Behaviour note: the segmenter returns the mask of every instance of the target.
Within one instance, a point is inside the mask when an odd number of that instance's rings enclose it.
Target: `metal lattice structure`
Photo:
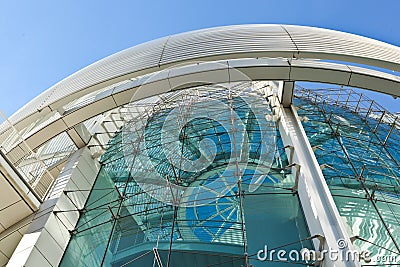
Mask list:
[[[303,116],[303,124],[312,146],[317,148],[315,152],[319,163],[323,169],[324,176],[341,214],[348,222],[351,227],[351,234],[358,237],[356,241],[357,245],[376,254],[388,253],[399,250],[399,233],[396,229],[400,218],[399,208],[400,202],[400,175],[399,154],[396,146],[400,137],[398,116],[390,113],[367,97],[356,91],[346,88],[310,90],[298,87],[295,103],[298,109],[299,116]]]

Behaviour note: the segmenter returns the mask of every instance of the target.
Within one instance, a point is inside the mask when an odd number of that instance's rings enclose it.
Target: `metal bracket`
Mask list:
[[[300,171],[301,167],[302,166],[296,163],[292,163],[292,164],[287,165],[285,169],[292,169],[290,168],[295,167],[296,171],[295,176],[295,183],[293,187],[291,188],[293,193],[297,192],[299,180]]]
[[[293,162],[294,151],[294,147],[291,145],[287,145],[283,148],[285,149],[289,149],[290,153],[289,157],[288,161],[289,159],[289,164],[292,164]]]

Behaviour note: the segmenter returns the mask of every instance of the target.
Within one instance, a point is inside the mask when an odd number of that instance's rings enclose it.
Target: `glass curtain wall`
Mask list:
[[[348,227],[348,231],[354,243],[361,251],[366,250],[370,251],[375,264],[396,264],[400,253],[400,167],[399,163],[400,159],[399,146],[400,138],[398,116],[386,111],[372,100],[363,95],[358,91],[344,88],[328,89],[307,89],[297,86],[294,103],[312,147],[315,153],[340,214]]]
[[[286,168],[288,161],[274,118],[274,114],[262,88],[255,90],[250,82],[225,86],[208,86],[179,91],[136,102],[124,110],[131,120],[109,143],[107,150],[101,159],[102,167],[62,260],[61,266],[247,266],[287,266],[287,262],[281,262],[274,257],[263,262],[257,260],[257,252],[266,246],[270,249],[300,250],[305,247],[312,249],[308,231],[296,191],[292,189],[294,181],[290,168]],[[304,266],[304,262],[299,261],[298,266]]]

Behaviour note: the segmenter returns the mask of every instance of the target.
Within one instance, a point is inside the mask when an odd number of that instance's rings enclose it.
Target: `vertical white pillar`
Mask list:
[[[297,114],[296,110],[292,104],[285,106],[281,105],[279,124],[279,129],[284,145],[291,149],[286,151],[292,160],[289,164],[293,164],[292,170],[295,175],[297,171],[297,190],[309,229],[311,236],[316,235],[321,235],[326,238],[322,249],[335,253],[331,255],[327,253],[324,256],[323,266],[337,266],[335,267],[361,266],[358,260],[353,260],[352,256],[355,251],[335,203],[327,185],[320,167]],[[319,244],[319,240],[314,240],[315,247],[318,248]],[[285,96],[277,99],[288,99],[291,97]]]

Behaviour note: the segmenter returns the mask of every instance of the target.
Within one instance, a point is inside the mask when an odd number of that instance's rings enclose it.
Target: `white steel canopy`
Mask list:
[[[48,89],[14,114],[11,119],[14,123],[21,122],[40,111],[44,113],[50,110],[54,110],[71,100],[103,87],[125,79],[152,72],[179,64],[196,60],[209,61],[225,59],[246,58],[287,58],[332,60],[357,63],[396,71],[400,71],[400,48],[386,43],[352,34],[329,30],[310,27],[286,25],[237,25],[205,29],[169,36],[129,48],[99,61],[75,73]],[[399,97],[400,93],[393,90],[391,94]],[[400,78],[395,75],[392,79],[398,83]]]
[[[289,90],[283,92],[283,99],[290,105],[294,81],[322,82],[369,89],[398,97],[400,93],[400,77],[393,73],[375,70],[381,68],[388,70],[400,71],[400,48],[386,43],[347,33],[309,27],[284,25],[237,25],[200,30],[174,35],[129,48],[99,61],[81,70],[61,81],[34,99],[14,114],[9,121],[13,127],[8,122],[0,126],[0,141],[7,146],[5,153],[11,161],[15,162],[61,133],[66,133],[77,147],[83,147],[86,142],[76,127],[85,121],[105,112],[129,103],[134,95],[138,99],[156,95],[166,92],[204,83],[222,83],[242,80],[244,76],[252,80],[285,81]],[[22,138],[7,140],[15,129]],[[373,68],[355,67],[353,63],[366,65]],[[150,75],[162,71],[149,80]],[[140,94],[136,91],[141,87]],[[75,104],[78,98],[79,104]]]

